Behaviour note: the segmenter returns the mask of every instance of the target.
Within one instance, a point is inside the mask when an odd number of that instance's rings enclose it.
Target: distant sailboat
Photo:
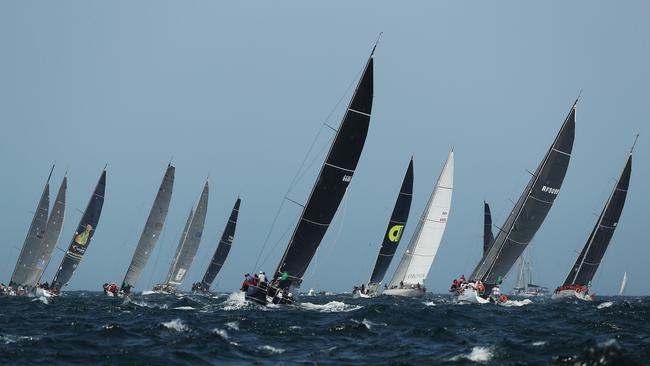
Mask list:
[[[401,240],[408,218],[412,201],[413,181],[413,159],[411,158],[406,172],[387,228],[385,232],[383,241],[372,273],[369,281],[365,288],[355,288],[352,295],[363,297],[370,297],[378,295],[378,288],[383,280],[397,248]]]
[[[209,186],[207,181],[206,181],[195,211],[191,209],[175,255],[167,276],[164,282],[155,286],[153,290],[158,292],[167,293],[174,293],[176,286],[181,285],[190,267],[197,252],[202,237],[205,220],[207,213],[209,193]]]
[[[240,207],[241,199],[237,198],[228,221],[206,272],[200,282],[193,284],[192,289],[193,291],[206,293],[209,292],[210,287],[223,265],[233,244]]]
[[[103,207],[106,182],[106,170],[104,169],[100,177],[93,193],[80,221],[66,253],[51,284],[50,289],[54,294],[58,294],[64,286],[66,286],[80,263],[96,231]]]
[[[373,98],[373,57],[376,44],[371,53],[356,89],[322,167],[298,222],[270,283],[257,286],[246,284],[242,288],[247,299],[263,305],[270,303],[293,303],[291,288],[299,287],[305,273],[323,238],[337,210],[351,180],[362,152],[370,122]]]
[[[467,287],[458,288],[456,292],[457,300],[462,302],[481,303],[489,302],[488,297],[493,294],[499,294],[498,286],[511,269],[514,264],[531,241],[546,217],[560,191],[570,160],[574,140],[576,100],[565,120],[557,136],[520,197],[493,242],[476,267],[470,277],[470,283]]]
[[[449,154],[445,164],[409,244],[389,285],[388,289],[383,290],[385,295],[391,295],[413,297],[424,296],[426,290],[424,283],[437,253],[446,227],[450,210],[453,188],[454,162],[454,153],[452,149]]]
[[[632,168],[632,155],[636,140],[635,140],[623,170],[602,211],[587,241],[562,286],[558,287],[553,294],[553,298],[575,297],[582,300],[593,300],[593,295],[589,294],[589,289],[594,276],[603,258],[616,229],[626,200]]]
[[[530,248],[527,248],[522,254],[518,260],[518,266],[517,277],[515,286],[512,290],[512,295],[524,297],[544,296],[548,295],[548,288],[534,284],[532,275],[530,253]]]
[[[625,272],[622,280],[619,292],[619,296],[624,296],[625,294],[626,289],[628,280],[627,272]]]

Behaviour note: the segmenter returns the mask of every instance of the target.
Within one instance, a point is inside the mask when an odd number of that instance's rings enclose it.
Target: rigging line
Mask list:
[[[295,220],[292,220],[283,233],[280,237],[271,248],[269,252],[260,264],[260,267],[262,267],[270,257],[273,252],[277,247],[277,246],[287,234],[289,231],[293,226],[293,221]],[[255,271],[256,271],[258,267],[256,266],[254,270]]]

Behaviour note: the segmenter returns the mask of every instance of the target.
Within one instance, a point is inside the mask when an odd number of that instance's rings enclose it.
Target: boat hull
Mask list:
[[[395,289],[385,289],[383,292],[384,295],[394,296],[409,297],[423,297],[427,291],[423,288],[397,288]]]
[[[267,293],[266,289],[263,289],[257,286],[249,285],[245,292],[245,299],[256,303],[260,305],[266,306],[268,303],[267,297]]]
[[[464,303],[483,304],[490,303],[490,301],[481,297],[475,289],[469,287],[464,289],[460,293],[456,295],[456,301],[460,303]]]
[[[583,292],[578,292],[572,289],[567,289],[563,290],[555,291],[551,298],[553,299],[572,298],[576,298],[580,300],[587,301],[592,301],[593,299],[592,295],[586,294]]]

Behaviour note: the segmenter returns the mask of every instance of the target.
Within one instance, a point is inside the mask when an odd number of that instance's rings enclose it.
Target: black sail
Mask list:
[[[494,236],[492,230],[492,221],[490,208],[488,203],[484,201],[484,219],[483,250],[483,254],[487,253],[488,250],[494,241]]]
[[[487,284],[494,284],[505,277],[521,254],[531,241],[547,215],[560,191],[570,160],[574,140],[576,101],[573,105],[552,145],[532,177],[494,241],[473,272],[471,278],[475,280],[481,280]]]
[[[214,254],[206,272],[201,282],[202,287],[207,290],[211,285],[222,267],[229,253],[234,239],[239,211],[241,200],[242,199],[238,198],[231,212],[230,216]]]
[[[103,206],[106,182],[106,170],[104,170],[101,175],[93,193],[75,232],[61,264],[58,269],[52,282],[51,288],[57,293],[60,289],[68,283],[86,251],[97,228]]]
[[[396,251],[402,237],[409,214],[412,200],[413,184],[413,160],[411,159],[406,172],[387,228],[384,237],[369,283],[373,284],[377,284],[381,283]]]
[[[598,220],[572,269],[566,279],[563,285],[588,285],[593,278],[604,256],[614,232],[617,227],[626,199],[631,174],[632,160],[631,153],[617,183],[600,215]]]
[[[363,148],[369,127],[373,98],[373,54],[371,53],[362,75],[323,165],[296,227],[282,258],[276,270],[276,275],[287,271],[289,283],[298,287],[304,274],[327,230],[335,214],[353,176]]]

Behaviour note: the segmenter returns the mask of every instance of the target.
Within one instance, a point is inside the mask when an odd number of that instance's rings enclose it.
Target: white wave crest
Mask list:
[[[533,301],[529,299],[525,299],[523,300],[509,300],[504,303],[500,304],[501,306],[512,307],[518,307],[526,305],[533,303]]]
[[[548,343],[545,341],[536,341],[531,343],[532,346],[536,346],[537,347],[546,345]]]
[[[487,347],[475,346],[469,354],[465,354],[456,356],[451,359],[453,361],[457,361],[461,359],[466,359],[475,362],[481,363],[488,362],[493,356],[492,351]]]
[[[247,302],[245,298],[245,294],[241,291],[237,291],[229,295],[227,299],[222,303],[223,309],[224,310],[228,311],[241,309],[247,306]]]
[[[434,302],[432,301],[429,301],[422,303],[426,306],[436,306]]]
[[[181,306],[179,307],[175,307],[172,309],[179,310],[194,310],[196,309],[190,306]]]
[[[181,321],[182,320],[178,318],[167,322],[162,322],[161,324],[168,329],[173,330],[179,332],[184,332],[189,331],[189,327],[188,327]]]
[[[218,328],[214,328],[212,331],[212,333],[219,335],[222,339],[227,340],[229,340],[229,336],[226,330]]]
[[[285,352],[285,350],[280,348],[276,348],[269,345],[265,345],[258,348],[261,350],[266,351],[272,354],[281,354]]]
[[[325,304],[321,304],[303,303],[299,305],[306,310],[315,310],[321,312],[327,313],[334,312],[348,312],[357,310],[363,308],[363,306],[357,305],[351,305],[338,301],[332,301]]]
[[[387,326],[387,324],[385,323],[375,323],[371,321],[364,318],[362,322],[361,323],[369,330],[371,330],[372,326]]]
[[[30,336],[22,336],[7,334],[3,335],[0,335],[0,339],[4,344],[8,344],[17,343],[23,341],[28,341],[39,340],[39,338]]]
[[[597,308],[597,309],[601,309],[611,307],[613,304],[613,302],[609,301],[608,302],[604,302],[598,305]]]
[[[35,298],[31,300],[32,302],[36,301],[40,301],[42,303],[46,305],[49,305],[49,301],[47,297],[43,296],[39,296],[38,298]]]
[[[133,304],[137,306],[142,307],[164,309],[168,309],[168,305],[166,304],[159,305],[155,304],[151,304],[144,301],[128,300],[129,299],[125,300],[125,305],[128,301],[128,303]]]
[[[225,326],[233,330],[239,330],[239,323],[236,321],[232,321],[234,322],[229,322],[225,324]]]
[[[150,290],[146,291],[144,291],[140,294],[144,296],[150,295],[158,293],[157,292]]]

